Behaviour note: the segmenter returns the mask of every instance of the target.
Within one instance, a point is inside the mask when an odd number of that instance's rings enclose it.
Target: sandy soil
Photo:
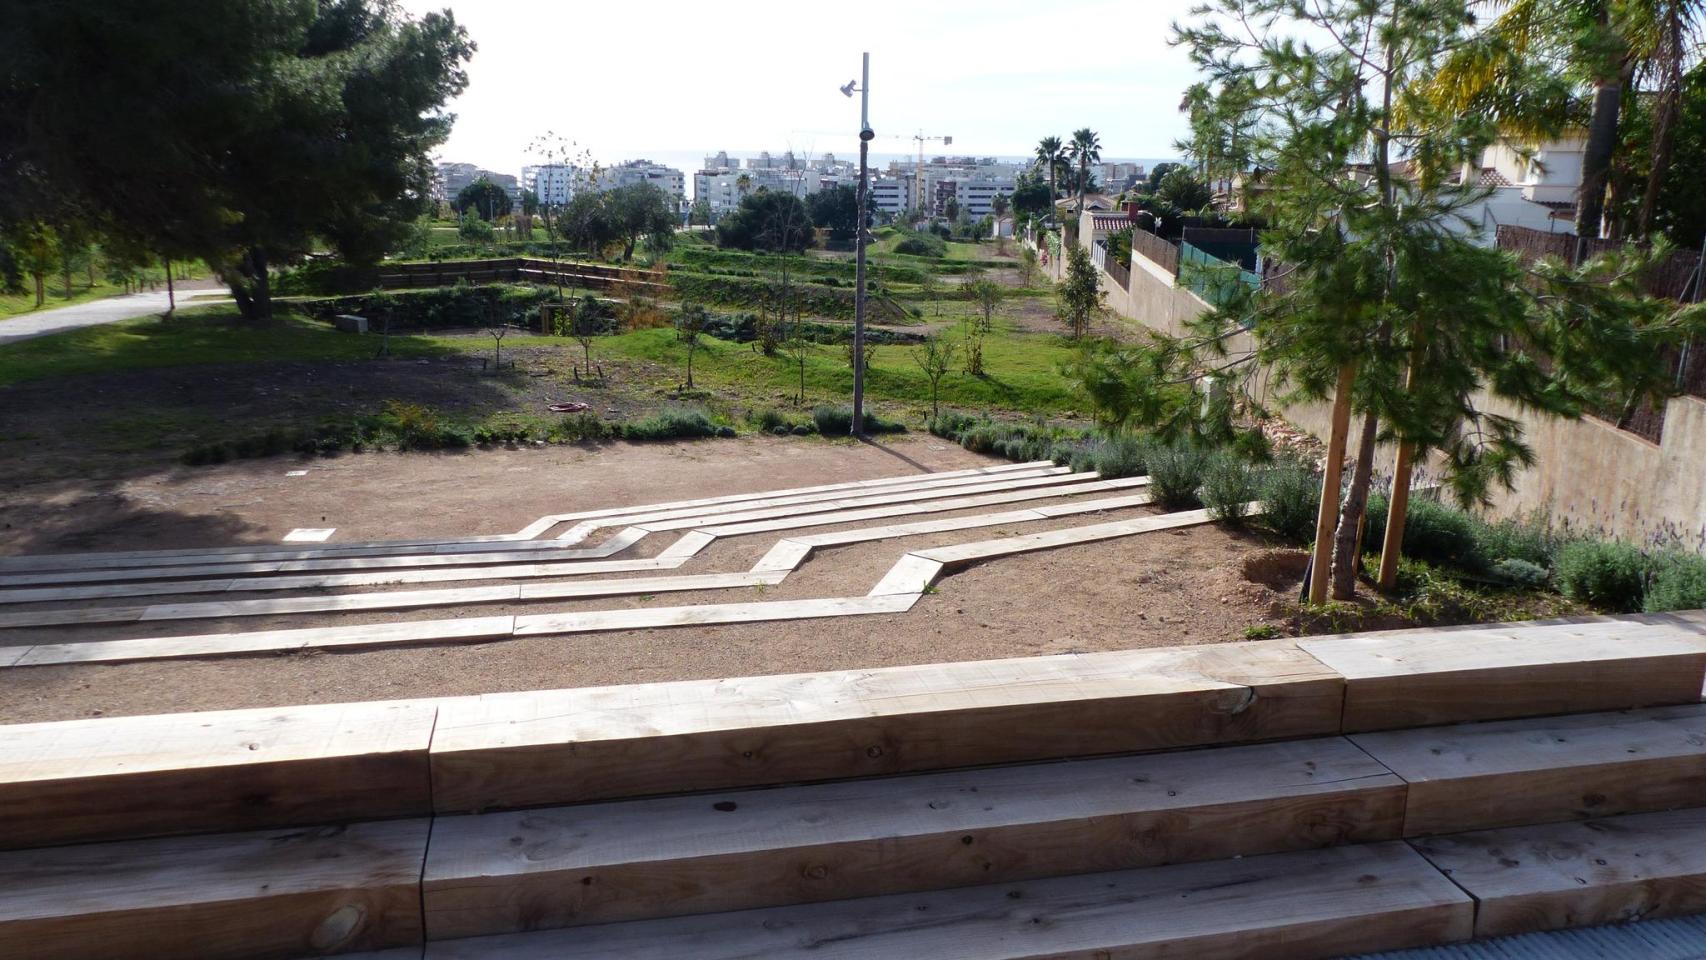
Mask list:
[[[487,644],[16,670],[0,675],[0,722],[220,708],[480,693],[493,691],[876,666],[1235,640],[1252,624],[1275,623],[1276,600],[1296,581],[1291,571],[1255,562],[1268,548],[1251,535],[1205,526],[996,561],[953,575],[905,615],[520,639]],[[247,542],[274,543],[294,527],[337,527],[333,541],[508,533],[544,514],[969,467],[993,462],[932,438],[911,437],[865,445],[774,437],[658,446],[554,447],[448,455],[361,455],[308,463],[306,477],[285,476],[304,465],[288,458],[143,474],[104,484],[63,482],[46,501],[9,491],[0,495],[5,553],[181,547]],[[779,587],[519,606],[476,606],[364,615],[367,621],[863,594],[905,550],[1136,516],[1124,511],[846,547],[822,552]],[[7,632],[0,644],[216,632],[365,621],[355,618],[253,618]],[[775,534],[720,541],[679,572],[744,570],[774,542]],[[660,551],[673,537],[648,539],[632,556]]]

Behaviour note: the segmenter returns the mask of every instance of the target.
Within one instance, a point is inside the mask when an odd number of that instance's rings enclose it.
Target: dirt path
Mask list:
[[[1206,526],[997,561],[951,576],[906,615],[521,639],[490,644],[18,670],[5,674],[0,722],[252,706],[477,693],[492,691],[893,665],[1241,639],[1246,626],[1271,621],[1278,590],[1245,579],[1245,560],[1266,547],[1255,538]],[[767,438],[651,446],[616,445],[597,451],[558,447],[454,455],[362,455],[315,462],[304,477],[286,477],[294,461],[270,460],[136,476],[102,487],[69,483],[51,503],[0,497],[6,552],[180,547],[240,542],[275,542],[294,526],[337,527],[334,541],[508,532],[548,513],[961,468],[992,462],[933,438],[912,437],[875,444]],[[902,552],[938,542],[915,538],[826,551],[779,588],[556,604],[569,609],[861,594]],[[81,630],[86,638],[265,629],[285,622],[258,618]],[[685,573],[745,568],[775,539],[750,536],[718,544]],[[939,543],[994,537],[1136,514],[1127,512],[942,536]],[[539,608],[468,608],[371,616],[373,621],[536,612]]]

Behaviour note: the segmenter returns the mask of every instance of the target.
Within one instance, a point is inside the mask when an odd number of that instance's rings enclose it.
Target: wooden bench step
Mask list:
[[[437,708],[434,702],[401,701],[177,714],[0,726],[0,849],[193,832],[210,832],[421,815],[431,810],[427,755]]]
[[[422,942],[419,878],[431,823],[426,818],[336,826],[89,844],[0,854],[0,956],[33,960],[260,960],[404,946]]]
[[[1551,624],[1500,624],[1471,629],[1415,630],[1299,640],[1297,645],[1346,678],[1344,731],[1356,732],[1482,720],[1699,702],[1706,677],[1706,612],[1606,617]]]
[[[496,694],[448,700],[440,710],[432,751],[435,804],[440,812],[465,812],[770,784],[859,777],[987,764],[1337,734],[1342,697],[1341,680],[1286,640],[821,673]]]
[[[427,942],[426,960],[760,960],[889,960],[912,957],[934,960],[1236,960],[1255,957],[1312,960],[1357,952],[1453,942],[1469,938],[1474,908],[1466,896],[1400,841],[921,893],[469,939]]]
[[[1417,849],[1477,901],[1476,937],[1491,937],[1536,931],[1706,912],[1706,808],[1464,833],[1413,841]]]
[[[1320,739],[823,784],[439,818],[435,823],[422,890],[429,940],[863,897],[1400,838],[1404,783],[1343,738]]]
[[[1409,783],[1404,835],[1408,837],[1663,810],[1706,804],[1706,705],[1696,704],[1617,712],[1491,722],[1352,735],[1351,740]]]

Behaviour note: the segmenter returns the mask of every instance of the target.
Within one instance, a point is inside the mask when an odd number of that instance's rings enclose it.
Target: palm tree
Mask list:
[[[1037,165],[1046,170],[1049,179],[1050,191],[1050,216],[1052,220],[1054,202],[1058,198],[1057,183],[1057,174],[1066,157],[1062,142],[1059,137],[1049,136],[1040,140],[1035,153]]]
[[[1668,170],[1672,148],[1672,119],[1680,99],[1683,51],[1690,26],[1706,6],[1701,0],[1501,0],[1502,11],[1483,34],[1482,42],[1464,47],[1447,60],[1423,93],[1435,103],[1458,111],[1478,111],[1493,117],[1508,134],[1539,140],[1554,136],[1570,121],[1586,113],[1586,136],[1577,201],[1576,234],[1588,238],[1601,236],[1610,175],[1622,135],[1621,113],[1638,77],[1648,76],[1656,94],[1655,139],[1646,195],[1654,197]],[[1589,91],[1585,99],[1536,95],[1559,78],[1558,63],[1577,76],[1585,76]],[[1636,229],[1643,233],[1650,225],[1650,202],[1644,197]]]
[[[1078,168],[1078,197],[1077,214],[1082,215],[1086,188],[1089,181],[1089,166],[1100,161],[1100,144],[1098,135],[1089,128],[1082,128],[1073,132],[1072,139],[1067,151],[1068,155]]]
[[[736,179],[735,184],[739,195],[744,199],[751,187],[751,178],[747,173],[742,173]]]

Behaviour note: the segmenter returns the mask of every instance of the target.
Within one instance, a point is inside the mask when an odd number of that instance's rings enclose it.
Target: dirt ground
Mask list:
[[[1277,600],[1296,583],[1295,570],[1269,561],[1268,547],[1255,537],[1208,525],[993,561],[948,577],[907,614],[519,639],[483,644],[26,669],[0,672],[0,722],[408,697],[878,666],[1237,640],[1254,624],[1277,623]],[[914,437],[863,444],[812,439],[756,437],[686,444],[586,448],[558,446],[449,455],[365,454],[303,463],[287,458],[142,473],[106,483],[60,481],[46,498],[10,488],[0,495],[3,553],[141,549],[275,542],[295,527],[336,527],[332,542],[511,532],[546,514],[971,467],[996,463],[931,437]],[[821,552],[781,585],[764,588],[511,606],[478,606],[365,614],[366,622],[863,594],[905,550],[1091,523],[1149,512],[1146,508],[856,545]],[[346,617],[259,617],[137,625],[6,631],[0,644],[189,634],[365,622]],[[778,538],[768,534],[718,541],[680,573],[744,570]],[[674,538],[658,534],[628,556],[656,553]]]

